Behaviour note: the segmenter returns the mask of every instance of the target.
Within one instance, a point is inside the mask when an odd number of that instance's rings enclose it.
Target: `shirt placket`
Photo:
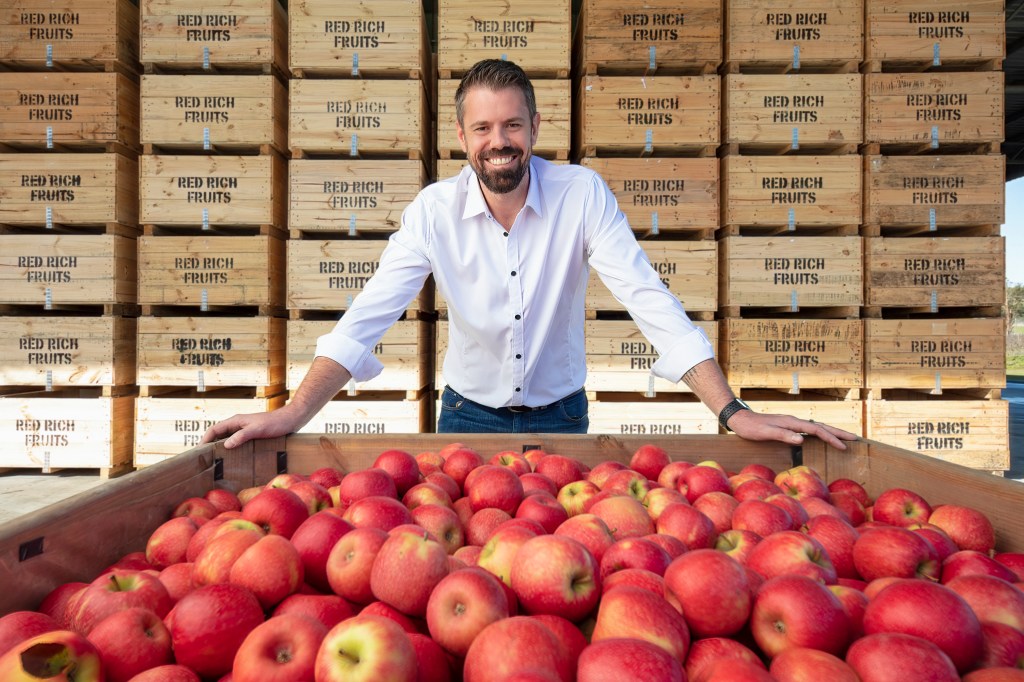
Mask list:
[[[521,227],[506,234],[506,268],[507,288],[513,316],[510,354],[512,370],[512,405],[523,405],[527,388],[525,384],[525,360],[524,356],[525,340],[524,298],[520,268],[520,246],[519,235],[522,231]]]

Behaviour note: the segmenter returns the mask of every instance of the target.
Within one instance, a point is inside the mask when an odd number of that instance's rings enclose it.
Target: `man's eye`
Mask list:
[[[522,126],[518,123],[510,123],[509,126],[511,128],[517,129]]]

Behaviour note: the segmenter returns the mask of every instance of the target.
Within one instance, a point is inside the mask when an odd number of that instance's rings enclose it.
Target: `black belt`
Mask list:
[[[526,413],[545,410],[557,405],[557,403],[581,393],[584,389],[582,388],[566,396],[559,401],[547,405],[531,407],[529,406],[508,406],[504,408],[513,413]]]

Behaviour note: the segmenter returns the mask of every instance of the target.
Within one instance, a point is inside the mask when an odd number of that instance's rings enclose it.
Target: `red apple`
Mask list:
[[[441,544],[428,538],[425,533],[417,534],[411,531],[403,532],[396,531],[382,545],[374,561],[370,576],[371,589],[375,597],[408,615],[421,617],[425,615],[430,593],[448,572],[447,552]]]
[[[779,682],[815,682],[826,678],[831,682],[860,682],[858,676],[850,666],[839,658],[826,652],[810,648],[791,648],[783,651],[772,660],[769,672],[772,677]]]
[[[412,510],[413,522],[422,527],[436,539],[444,547],[447,554],[451,555],[464,544],[465,540],[462,525],[456,513],[449,507],[427,504],[418,507]]]
[[[644,640],[623,638],[602,640],[589,645],[579,657],[577,682],[609,682],[613,680],[656,680],[660,682],[684,682],[685,678],[679,660],[662,648]]]
[[[787,574],[805,576],[825,584],[834,584],[837,578],[836,571],[825,549],[819,541],[812,537],[795,531],[781,531],[764,538],[754,547],[748,558],[746,566],[767,580]]]
[[[182,562],[168,567],[159,573],[157,577],[167,590],[173,603],[177,603],[181,598],[193,590],[195,586],[192,581],[192,572],[194,564],[187,562]]]
[[[756,499],[749,499],[740,503],[735,510],[732,517],[732,529],[750,531],[761,537],[766,537],[777,532],[793,529],[793,519],[786,510],[776,505]]]
[[[462,561],[468,566],[477,566],[482,550],[481,546],[465,545],[458,549],[451,557]]]
[[[965,600],[982,623],[991,622],[1003,623],[1024,632],[1024,592],[1005,580],[987,575],[961,575],[944,584]]]
[[[994,559],[1005,566],[1011,569],[1016,575],[1016,580],[1013,582],[1020,582],[1024,581],[1024,553],[1016,552],[1003,552],[995,555]]]
[[[628,468],[625,464],[612,460],[606,460],[599,463],[590,471],[585,474],[585,479],[594,484],[599,488],[603,488],[608,478],[615,472]]]
[[[670,462],[670,458],[667,452],[656,445],[647,444],[639,447],[633,454],[630,459],[629,468],[639,472],[648,479],[654,481],[658,479],[662,471]]]
[[[160,618],[150,610],[136,607],[113,613],[98,624],[89,634],[89,639],[99,652],[108,682],[126,682],[136,675],[148,669],[173,663],[171,634]]]
[[[829,589],[816,580],[800,575],[785,575],[769,579],[759,588],[753,606],[750,621],[750,629],[760,649],[769,657],[776,656],[786,649],[801,647],[815,649],[838,655],[844,652],[849,640],[849,624],[842,606],[839,601]]]
[[[569,517],[575,516],[584,513],[584,508],[586,501],[590,499],[595,495],[599,493],[600,489],[594,484],[585,480],[578,480],[570,483],[562,487],[558,492],[556,498],[563,507]]]
[[[453,479],[463,493],[465,492],[463,486],[466,478],[472,470],[484,464],[483,458],[474,450],[464,447],[455,450],[446,456],[445,462],[442,468],[443,472]]]
[[[511,515],[515,513],[520,503],[523,499],[523,487],[517,475],[510,469],[503,467],[491,465],[482,465],[471,472],[465,483],[466,496],[470,498],[472,511],[476,512],[486,508],[495,508],[500,509]]]
[[[189,542],[198,529],[196,524],[189,516],[175,517],[160,525],[148,538],[145,552],[147,561],[156,568],[163,569],[173,564],[185,561]]]
[[[329,555],[327,563],[327,573],[328,581],[334,593],[356,604],[367,604],[374,601],[370,580],[373,565],[380,549],[389,536],[386,532],[378,528],[368,527],[351,531],[338,540]]]
[[[530,464],[523,455],[514,451],[505,451],[494,454],[487,463],[493,465],[506,467],[510,469],[518,476],[531,472],[532,468]]]
[[[422,475],[415,457],[406,451],[392,449],[382,452],[376,459],[372,465],[373,468],[380,469],[389,473],[395,485],[398,497],[402,496],[411,488],[421,481]]]
[[[399,497],[396,484],[390,473],[380,468],[370,468],[350,473],[342,479],[339,489],[339,499],[345,506],[351,506],[355,501],[370,497],[383,497],[395,499]]]
[[[960,678],[955,667],[947,655],[935,644],[919,637],[898,633],[870,634],[852,643],[846,655],[846,661],[860,678],[861,682],[905,682],[911,680],[927,680],[931,682],[958,682]]]
[[[704,494],[715,491],[731,494],[731,489],[727,477],[717,468],[697,464],[699,465],[690,468],[683,472],[682,479],[687,488],[685,495],[691,504]]]
[[[487,682],[504,679],[513,673],[526,670],[536,670],[556,673],[562,682],[571,682],[572,662],[566,659],[565,650],[548,627],[530,617],[522,616],[512,616],[495,622],[488,626],[475,638],[466,655],[463,668],[464,682]]]
[[[792,530],[799,530],[809,519],[809,515],[801,502],[796,498],[783,493],[766,497],[763,501],[781,508],[785,510],[793,520],[793,525]]]
[[[742,659],[726,659],[714,662],[706,669],[704,680],[728,680],[732,682],[776,682],[774,678],[763,668],[763,664],[759,665]]]
[[[938,527],[925,524],[924,526],[916,527],[911,527],[910,530],[924,538],[934,549],[937,561],[942,564],[946,558],[960,550],[948,535]]]
[[[851,525],[855,527],[866,521],[866,515],[865,508],[855,496],[851,493],[839,491],[831,493],[831,500],[833,505],[845,514]]]
[[[22,642],[0,657],[0,680],[7,682],[31,682],[41,680],[57,682],[104,682],[105,678],[100,657],[94,645],[78,633],[64,630],[58,630],[34,636]]]
[[[991,555],[995,546],[995,533],[991,523],[982,512],[969,507],[954,505],[940,505],[934,509],[927,522],[940,528],[954,541],[961,550],[972,550]]]
[[[960,550],[950,555],[942,562],[941,571],[941,582],[945,584],[957,577],[964,575],[987,575],[999,578],[1008,582],[1016,582],[1015,573],[987,555],[973,550]]]
[[[231,511],[241,511],[241,504],[236,494],[229,490],[222,488],[212,488],[204,494],[204,498],[211,502],[218,512]]]
[[[1024,673],[1024,632],[1003,623],[993,622],[982,622],[982,630],[984,646],[984,655],[978,667],[983,668],[1007,667],[1021,669]]]
[[[724,553],[711,549],[700,549],[683,554],[672,562],[665,573],[665,587],[668,601],[681,612],[694,637],[715,637],[732,635],[740,631],[747,622],[751,612],[751,593],[745,570],[739,563]]]
[[[317,484],[328,490],[333,487],[339,485],[344,475],[343,471],[334,467],[326,466],[317,469],[310,473],[308,480]]]
[[[329,491],[320,485],[307,480],[303,480],[289,486],[288,490],[296,494],[305,503],[309,516],[323,510],[333,508],[333,501]]]
[[[656,527],[657,533],[670,535],[681,541],[692,550],[713,547],[717,538],[717,534],[713,522],[704,514],[690,505],[682,504],[671,504],[664,509],[658,520]],[[609,526],[613,525],[609,519]]]
[[[682,663],[686,658],[690,642],[690,634],[683,616],[663,599],[645,589],[624,585],[608,591],[601,599],[596,622],[591,638],[592,643],[608,640],[627,638],[644,640],[661,648]]]
[[[361,615],[342,622],[330,630],[324,638],[316,656],[315,667],[315,679],[320,682],[416,682],[417,676],[416,668],[417,662],[415,649],[404,631],[395,623],[385,618]]]
[[[0,657],[16,645],[35,636],[63,629],[55,619],[44,613],[29,611],[16,611],[0,617]]]
[[[555,454],[550,454],[539,459],[533,471],[551,479],[557,490],[574,481],[583,479],[583,473],[580,463],[572,458]]]
[[[375,527],[387,532],[400,525],[412,523],[412,517],[410,511],[398,500],[390,497],[378,496],[373,496],[360,499],[352,503],[342,517],[356,528]]]
[[[566,510],[554,496],[541,493],[536,493],[525,498],[524,497],[515,512],[515,518],[521,518],[532,519],[540,523],[547,533],[553,533],[568,517]]]
[[[718,536],[714,548],[730,556],[742,565],[746,565],[750,554],[762,537],[752,531],[733,529]]]
[[[511,519],[509,514],[499,509],[487,508],[474,513],[465,524],[465,539],[467,543],[472,545],[483,546],[492,533],[503,523]]]
[[[435,484],[427,482],[423,482],[416,485],[409,489],[402,498],[402,502],[411,512],[420,505],[431,504],[452,508],[453,504],[452,499],[446,490]]]
[[[442,471],[437,471],[426,476],[423,482],[432,484],[437,486],[446,492],[454,504],[459,499],[463,497],[462,487],[450,476]]]
[[[304,580],[310,585],[323,592],[331,591],[327,576],[327,561],[331,551],[339,539],[354,528],[350,523],[333,514],[321,512],[312,515],[297,528],[291,538],[291,542],[297,551],[302,561]]]
[[[565,650],[565,656],[571,665],[571,670],[575,674],[577,661],[585,648],[589,645],[586,637],[577,625],[560,616],[548,614],[537,614],[530,617],[544,625],[555,635],[556,639]]]
[[[248,634],[236,653],[232,669],[232,682],[288,682],[312,679],[317,653],[321,643],[328,631],[322,623],[299,615],[283,614],[272,618],[259,625]]]
[[[876,527],[864,531],[854,544],[853,559],[857,572],[867,581],[889,576],[904,578],[922,577],[934,580],[940,576],[940,566],[935,559],[934,549],[922,537],[906,529],[893,527]]]
[[[424,477],[436,471],[441,471],[445,461],[443,456],[434,452],[426,451],[418,453],[415,456],[419,470]]]
[[[932,508],[924,498],[910,490],[899,488],[893,488],[885,491],[876,498],[873,507],[873,520],[883,523],[900,527],[908,527],[912,525],[926,523],[932,512]]]
[[[665,550],[671,560],[690,550],[681,540],[666,534],[654,533],[643,537],[643,539],[650,541]]]
[[[513,561],[520,548],[528,541],[541,534],[529,528],[518,526],[502,526],[495,531],[483,546],[477,559],[477,565],[507,585],[511,587],[511,573]]]
[[[784,493],[801,501],[809,497],[817,497],[826,501],[830,500],[830,493],[826,484],[819,474],[808,466],[798,466],[779,473],[773,482],[782,489]]]
[[[419,633],[408,633],[407,636],[415,651],[417,673],[416,682],[451,682],[452,678],[451,665],[449,661],[449,655],[431,638]]]
[[[641,502],[647,509],[648,514],[652,521],[656,524],[661,514],[668,505],[678,503],[689,504],[684,495],[672,488],[665,487],[653,488]]]
[[[199,497],[190,497],[178,504],[172,512],[172,517],[185,517],[189,518],[194,522],[196,526],[201,526],[221,512],[209,500]]]
[[[393,607],[381,601],[375,601],[362,609],[359,615],[383,617],[396,623],[408,634],[419,632],[421,631],[417,621]]]
[[[427,604],[426,618],[431,637],[446,650],[459,657],[464,657],[473,641],[485,627],[496,621],[509,617],[508,602],[503,588],[494,576],[480,568],[469,568],[451,573],[439,582],[431,594]]]
[[[223,527],[227,532],[217,534],[207,542],[193,564],[192,577],[193,586],[200,587],[229,581],[231,568],[237,559],[250,547],[264,537],[259,531],[247,529],[230,529],[225,523]]]
[[[301,594],[297,593],[286,597],[274,610],[272,615],[276,617],[285,614],[301,616],[317,621],[324,625],[325,632],[341,621],[354,616],[356,612],[352,605],[342,597],[332,594],[317,595]]]
[[[71,629],[71,614],[68,608],[71,599],[77,595],[88,586],[88,583],[78,582],[69,582],[58,586],[49,592],[39,605],[39,612],[49,616],[55,620],[60,627],[57,629]]]
[[[645,589],[662,598],[666,596],[665,579],[661,576],[645,569],[635,568],[627,568],[611,574],[607,579],[602,581],[602,594],[606,593],[616,586],[629,585]]]
[[[554,482],[548,477],[539,473],[531,472],[520,476],[520,481],[524,489],[524,497],[540,492],[547,493],[553,497],[556,497],[559,489]]]
[[[903,580],[890,585],[871,598],[864,615],[864,628],[867,635],[883,633],[900,633],[920,637],[937,645],[952,661],[957,670],[963,673],[973,668],[983,654],[983,641],[980,622],[964,599],[947,587],[922,580]]]
[[[672,560],[667,552],[658,545],[643,538],[628,538],[618,541],[607,549],[599,563],[600,571],[600,577],[602,582],[615,572],[628,568],[642,568],[662,576]]]
[[[512,586],[521,604],[528,613],[536,613],[560,615],[572,621],[579,621],[592,611],[601,595],[599,568],[593,557],[583,545],[565,536],[543,535],[528,540],[517,552],[513,561],[511,574]]]
[[[297,549],[286,539],[278,535],[268,535],[263,537],[243,552],[231,566],[229,574],[229,582],[245,587],[256,596],[264,610],[270,610],[288,596],[295,593],[303,582],[303,563]]]
[[[219,677],[231,671],[235,654],[249,633],[265,620],[263,611],[255,595],[243,587],[230,584],[217,584],[200,588],[185,596],[174,608],[168,618],[173,650],[177,663],[188,667],[202,677]]]
[[[739,501],[756,500],[763,500],[771,495],[782,494],[782,490],[770,480],[766,480],[755,476],[745,481],[741,482],[733,488],[732,492],[733,496]]]
[[[285,538],[290,538],[299,525],[309,517],[309,512],[306,505],[299,496],[287,489],[279,488],[271,488],[265,490],[254,497],[245,504],[242,510],[243,518],[257,524],[262,527],[265,533],[279,535]]]
[[[694,640],[685,663],[688,682],[705,682],[712,679],[709,674],[714,665],[719,662],[725,660],[737,659],[745,661],[766,670],[764,664],[752,650],[735,639],[716,637]]]
[[[870,506],[872,502],[870,497],[864,487],[859,483],[850,479],[840,478],[832,481],[828,486],[830,493],[842,492],[853,495],[861,504],[864,508]]]
[[[805,534],[819,541],[826,551],[836,571],[837,577],[848,578],[855,578],[859,577],[853,561],[853,548],[860,534],[848,523],[836,517],[824,515],[812,517],[807,523]]]
[[[616,493],[630,496],[642,503],[651,489],[650,481],[640,473],[630,469],[624,469],[615,472],[608,477],[600,491],[608,493]]]
[[[75,631],[88,636],[92,629],[109,615],[126,608],[139,607],[149,609],[161,618],[167,614],[173,605],[170,595],[157,577],[144,572],[115,570],[97,578],[82,592],[77,601],[77,611],[73,614],[72,623]]]
[[[679,490],[680,483],[682,483],[682,476],[685,471],[693,466],[692,463],[684,461],[676,461],[670,463],[663,468],[657,478],[657,482],[663,486],[681,492],[685,492]]]
[[[694,509],[706,515],[713,523],[716,534],[729,530],[733,527],[733,513],[740,503],[729,494],[724,492],[713,491],[704,494],[695,500],[692,505]]]
[[[555,530],[554,535],[569,537],[583,544],[599,564],[604,554],[616,540],[606,523],[599,517],[593,514],[585,513],[570,518],[564,522]]]
[[[200,678],[188,668],[180,665],[175,664],[155,667],[131,678],[130,682],[201,682]]]

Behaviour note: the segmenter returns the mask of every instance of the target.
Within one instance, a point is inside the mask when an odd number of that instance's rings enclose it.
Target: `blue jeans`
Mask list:
[[[582,389],[546,407],[524,412],[514,412],[507,408],[491,408],[470,400],[446,386],[441,397],[441,413],[438,420],[438,433],[557,433],[586,434],[589,426],[587,396]]]

